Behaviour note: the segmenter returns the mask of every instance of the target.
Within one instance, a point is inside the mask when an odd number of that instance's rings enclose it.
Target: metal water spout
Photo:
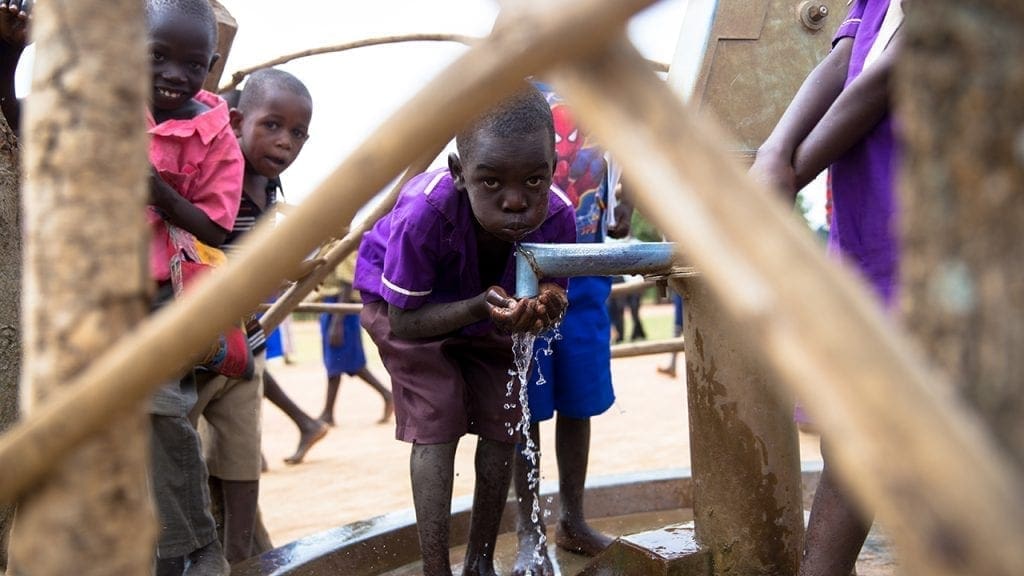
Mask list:
[[[537,296],[539,289],[539,279],[546,277],[604,276],[623,274],[647,274],[668,271],[672,266],[676,244],[669,242],[639,242],[634,243],[576,244],[550,244],[528,243],[518,245],[516,251],[516,284],[515,297],[520,298]]]

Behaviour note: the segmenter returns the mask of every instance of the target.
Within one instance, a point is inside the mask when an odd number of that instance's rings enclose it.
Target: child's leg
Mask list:
[[[335,375],[328,375],[327,384],[327,389],[324,408],[318,419],[330,426],[335,426],[333,412],[337,395],[340,387],[341,377],[340,373]]]
[[[523,446],[519,446],[515,455],[513,476],[516,490],[518,519],[517,524],[518,552],[512,576],[553,576],[554,569],[547,551],[546,540],[546,528],[543,518],[543,514],[539,508],[534,517],[534,504],[540,506],[539,493],[540,440],[539,423],[535,422],[530,425],[530,437],[536,450],[535,463],[531,463],[522,453]],[[530,476],[533,471],[534,479],[531,486]]]
[[[827,451],[822,449],[824,464],[813,502],[805,536],[804,549],[798,576],[846,576],[852,573],[857,558],[870,529],[871,521],[863,516],[850,499],[841,485],[841,481],[831,469]]]
[[[300,439],[296,452],[284,461],[289,464],[297,464],[301,462],[311,447],[325,436],[329,428],[326,424],[309,416],[288,397],[269,371],[265,370],[263,375],[264,389],[264,396],[285,413],[296,425],[300,432]]]
[[[410,467],[412,488],[423,567],[423,576],[451,576],[449,551],[450,513],[454,474],[454,463],[457,441],[441,444],[414,444],[411,452]]]
[[[505,502],[508,495],[515,445],[479,438],[475,458],[476,482],[475,486],[469,538],[463,572],[463,576],[494,576],[494,552]]]
[[[383,416],[377,423],[383,423],[389,420],[393,412],[393,397],[391,392],[370,372],[366,366],[363,366],[357,373],[358,376],[373,387],[382,397],[385,403]]]
[[[252,541],[258,506],[259,481],[243,481],[221,480],[224,508],[225,555],[229,563],[235,563],[249,558],[252,547]]]
[[[611,538],[594,530],[587,523],[584,517],[584,490],[589,457],[590,435],[590,418],[582,419],[571,418],[558,414],[556,426],[556,456],[559,474],[560,516],[556,532],[556,543],[564,549],[590,556],[597,555],[613,542]]]

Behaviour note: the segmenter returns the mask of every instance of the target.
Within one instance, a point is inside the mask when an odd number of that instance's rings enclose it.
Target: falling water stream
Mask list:
[[[512,335],[514,362],[514,370],[509,371],[510,379],[507,385],[506,403],[505,408],[512,409],[516,408],[515,401],[522,407],[520,421],[515,424],[510,422],[506,423],[509,435],[513,436],[517,432],[521,433],[523,443],[521,452],[530,467],[527,478],[530,493],[533,500],[532,504],[531,521],[537,528],[538,540],[534,552],[534,560],[539,565],[542,559],[542,552],[546,546],[546,536],[539,521],[541,517],[541,508],[539,500],[539,484],[540,480],[539,461],[539,447],[534,442],[530,434],[531,417],[528,400],[528,385],[530,364],[534,354],[534,345],[538,336],[528,333],[516,333]],[[561,338],[557,323],[552,329],[539,337],[547,343],[544,347],[538,349],[536,354],[548,356],[553,353],[551,346],[552,342]],[[544,385],[546,381],[538,366],[537,385]],[[518,398],[514,398],[514,385],[517,380],[519,384]]]

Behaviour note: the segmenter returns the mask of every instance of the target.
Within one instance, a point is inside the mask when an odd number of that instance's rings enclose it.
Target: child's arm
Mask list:
[[[797,148],[793,160],[797,190],[805,186],[874,128],[889,110],[893,87],[893,73],[901,42],[901,35],[897,33],[875,63],[856,78],[839,96],[823,117]]]
[[[759,149],[751,171],[753,175],[787,194],[790,200],[796,191],[796,176],[793,164],[793,157],[797,148],[825,115],[842,91],[846,80],[854,38],[844,37],[837,42],[834,48],[808,76],[770,135]]]
[[[405,339],[426,338],[454,332],[465,326],[487,319],[489,315],[488,307],[494,305],[487,302],[489,290],[473,298],[449,303],[427,303],[415,309],[404,309],[389,304],[389,318],[391,329],[395,336]],[[500,295],[493,296],[491,300],[495,303],[505,304],[500,298],[507,298],[502,290]]]
[[[161,210],[165,218],[173,224],[189,232],[202,242],[210,246],[218,247],[223,243],[229,232],[217,224],[201,209],[183,197],[162,179],[156,171],[152,170],[151,174],[150,193],[149,203]]]
[[[26,45],[30,18],[31,4],[29,0],[0,0],[0,107],[10,127],[17,133],[20,127],[20,104],[15,95],[15,72],[22,53]]]
[[[540,293],[536,298],[512,299],[500,286],[493,286],[474,298],[450,303],[430,303],[413,310],[404,310],[395,306],[389,306],[389,317],[392,332],[398,337],[406,339],[426,338],[453,332],[465,326],[487,319],[491,319],[500,330],[507,333],[526,332],[538,333],[549,328],[561,318],[568,304],[564,289],[556,284],[545,283],[540,286]]]

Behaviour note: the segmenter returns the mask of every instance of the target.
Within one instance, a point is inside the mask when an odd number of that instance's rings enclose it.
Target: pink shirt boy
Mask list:
[[[201,90],[194,98],[209,107],[209,110],[191,119],[181,120],[169,120],[157,125],[151,114],[147,112],[148,132],[151,136],[149,151],[150,162],[162,178],[184,198],[204,212],[216,224],[228,231],[232,229],[241,199],[244,161],[239,145],[229,123],[228,107],[225,101],[213,93]],[[150,247],[150,269],[153,279],[159,282],[166,281],[170,278],[167,227],[157,209],[151,205],[147,209],[147,220],[153,229]]]

